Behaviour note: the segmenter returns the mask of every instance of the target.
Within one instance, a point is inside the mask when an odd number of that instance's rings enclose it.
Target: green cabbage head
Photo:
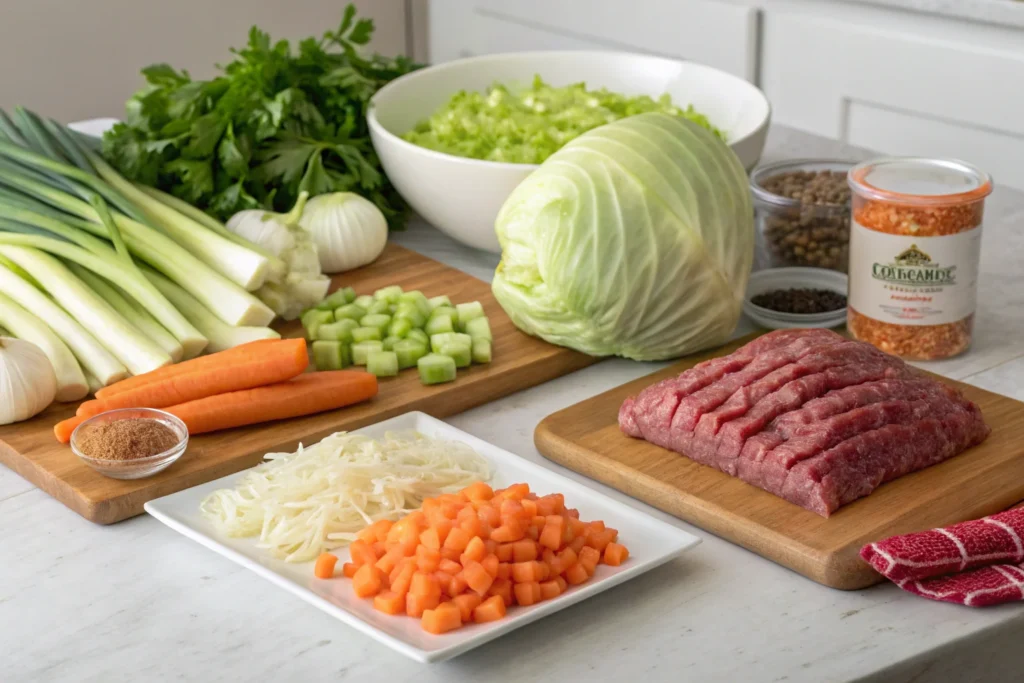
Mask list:
[[[517,326],[528,334],[596,356],[617,355],[639,360],[657,360],[677,357],[726,342],[736,325],[752,263],[754,239],[753,215],[746,171],[731,149],[706,129],[682,118],[651,112],[604,125],[578,137],[549,158],[512,192],[496,218],[496,229],[503,253],[493,281],[493,294]]]

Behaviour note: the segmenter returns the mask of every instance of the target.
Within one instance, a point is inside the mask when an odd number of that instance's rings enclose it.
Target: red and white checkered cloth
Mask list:
[[[931,599],[973,606],[984,606],[1024,600],[1024,508],[1017,508],[992,516],[939,529],[891,538],[865,546],[860,555],[877,571],[906,591]]]

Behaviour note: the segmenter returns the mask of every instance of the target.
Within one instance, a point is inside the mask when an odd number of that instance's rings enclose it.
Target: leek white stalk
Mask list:
[[[186,291],[167,279],[149,269],[145,269],[144,274],[172,303],[185,313],[190,320],[209,340],[208,352],[214,353],[225,350],[244,343],[261,339],[280,339],[280,334],[267,327],[233,326],[228,325],[211,313]]]
[[[95,376],[86,371],[85,376],[89,392],[91,394],[95,395],[99,390],[103,388],[104,384],[99,381]]]
[[[56,382],[56,400],[60,402],[76,401],[85,397],[89,391],[84,373],[68,346],[40,319],[26,310],[4,294],[0,293],[0,322],[9,330],[9,334],[34,344],[45,353],[54,370]]]
[[[70,270],[89,287],[106,301],[129,322],[135,326],[167,352],[175,363],[183,359],[184,351],[180,343],[162,326],[142,308],[133,302],[130,297],[102,277],[75,263],[67,263]],[[203,349],[208,344],[204,336]]]
[[[121,363],[81,325],[64,310],[38,289],[6,267],[0,264],[0,290],[24,308],[42,319],[72,351],[85,371],[93,375],[104,386],[125,378],[129,375],[125,366]]]
[[[352,192],[341,192],[315,196],[309,201],[299,223],[311,236],[316,246],[322,272],[332,274],[346,271],[371,263],[379,257],[386,245],[388,230],[386,218],[374,203]]]
[[[133,374],[143,374],[172,363],[171,357],[156,344],[128,322],[106,302],[79,280],[58,260],[46,253],[35,249],[0,244],[0,253],[16,263],[32,275],[60,305],[79,321],[87,329],[102,331],[101,343]]]
[[[57,389],[57,383],[54,371],[48,358],[40,348],[28,341],[4,337],[0,339],[0,425],[23,421],[36,415],[46,408],[54,399]]]

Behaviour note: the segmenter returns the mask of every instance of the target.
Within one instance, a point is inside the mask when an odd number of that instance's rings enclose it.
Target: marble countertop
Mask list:
[[[533,447],[532,430],[545,415],[657,369],[661,365],[611,360],[448,419],[459,428],[578,480],[704,538],[704,544],[675,562],[446,663],[427,666],[406,659],[145,515],[106,528],[88,523],[9,470],[0,469],[0,681],[293,681],[416,682],[631,680],[716,682],[943,681],[1016,680],[1024,660],[1018,644],[1024,633],[1024,607],[1014,605],[978,610],[925,601],[885,584],[855,593],[830,590],[753,554],[544,460]],[[1024,194],[1000,188],[988,200],[975,345],[964,357],[927,366],[942,374],[1024,400],[1024,292],[1020,275],[1024,249]],[[497,258],[460,247],[429,227],[418,225],[396,236],[396,241],[487,280]],[[863,158],[865,153],[777,126],[770,134],[764,160],[806,156]]]

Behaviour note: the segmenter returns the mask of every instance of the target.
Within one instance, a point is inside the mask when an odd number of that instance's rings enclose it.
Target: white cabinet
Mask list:
[[[439,62],[470,55],[511,51],[562,49],[620,50],[650,53],[693,60],[713,66],[753,81],[756,75],[757,39],[757,9],[741,1],[713,0],[509,0],[431,0],[429,10],[429,43],[431,62]]]
[[[766,0],[764,6],[760,83],[773,105],[773,121],[862,146],[900,155],[948,156],[967,160],[992,173],[998,183],[1024,188],[1024,33],[1022,29],[910,13],[858,4],[799,0]]]

